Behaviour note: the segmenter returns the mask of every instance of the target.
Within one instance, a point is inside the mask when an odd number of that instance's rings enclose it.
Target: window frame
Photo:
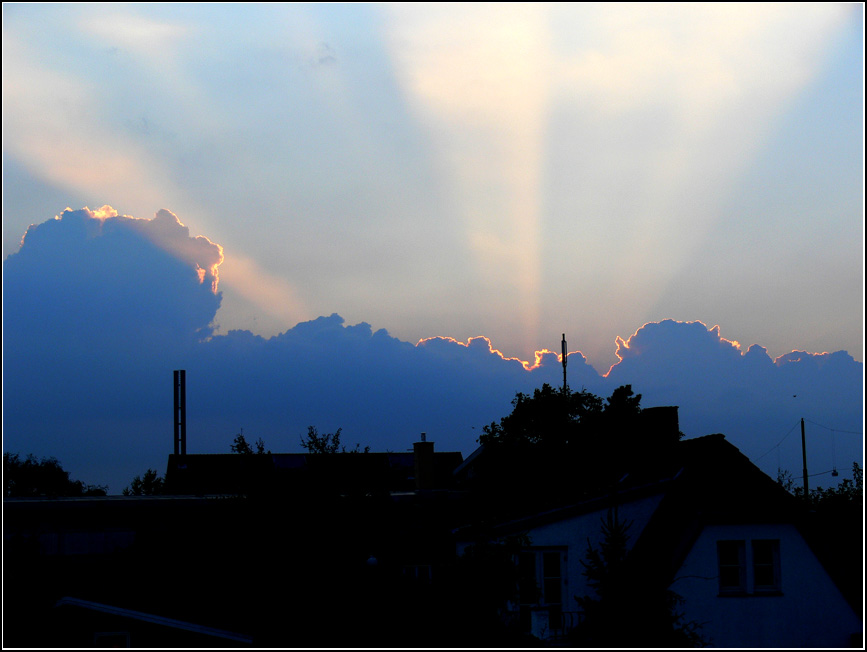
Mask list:
[[[568,546],[526,547],[514,556],[518,572],[516,604],[522,626],[529,632],[530,613],[533,608],[548,607],[551,630],[561,628],[565,604],[564,599],[568,592],[567,564],[568,558]],[[532,577],[522,569],[520,560],[531,554],[533,559]],[[557,554],[557,574],[553,573],[549,563],[544,560],[553,554]],[[556,581],[559,595],[557,601],[550,601],[550,585]],[[534,586],[528,589],[522,586],[531,578]]]
[[[752,554],[753,592],[756,594],[777,594],[781,593],[780,551],[780,543],[779,539],[752,539],[751,544]],[[771,558],[767,561],[757,561],[756,548],[756,544],[760,544],[763,548],[766,544]],[[759,584],[757,580],[760,574],[760,570],[764,573],[765,570],[771,570],[772,582]]]
[[[754,539],[717,539],[718,596],[722,597],[741,596],[759,596],[782,595],[780,539],[758,538]],[[736,567],[738,575],[738,583],[731,581],[732,571]],[[733,561],[732,553],[737,550],[737,564]],[[764,581],[768,577],[770,572],[771,582]],[[760,584],[759,579],[763,580]]]
[[[742,595],[747,593],[746,540],[718,540],[717,545],[717,564],[720,595]],[[730,569],[737,569],[738,583],[724,583],[724,578],[729,574],[723,572]],[[737,556],[737,562],[728,559],[724,547],[732,548]]]

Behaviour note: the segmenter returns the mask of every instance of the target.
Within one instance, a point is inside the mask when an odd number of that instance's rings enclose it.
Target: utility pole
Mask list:
[[[801,431],[802,448],[803,466],[803,472],[804,492],[805,500],[809,500],[808,474],[807,467],[807,461],[805,441],[805,427],[803,417],[800,421]]]
[[[562,334],[561,349],[562,355],[561,355],[563,370],[563,389],[564,395],[567,391],[567,374],[566,370],[567,364],[567,344],[565,338],[565,333]]]

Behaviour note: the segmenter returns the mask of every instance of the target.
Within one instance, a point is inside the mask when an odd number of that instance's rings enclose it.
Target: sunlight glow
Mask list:
[[[15,138],[4,138],[4,153],[12,156],[30,172],[39,178],[86,196],[123,198],[124,205],[151,206],[154,197],[172,197],[175,185],[169,172],[158,165],[153,155],[122,130],[105,129],[100,122],[105,110],[102,90],[87,80],[55,70],[44,63],[43,58],[32,51],[32,45],[4,31],[3,38],[3,108],[4,134],[15,133]],[[57,105],[64,109],[53,111],[48,109]],[[85,121],[81,116],[92,117]]]
[[[118,211],[109,205],[104,205],[94,211],[85,206],[81,211],[94,222],[87,222],[86,227],[92,237],[100,236],[104,230],[116,224],[121,228],[129,228],[156,246],[192,266],[196,271],[200,285],[209,278],[212,292],[216,294],[218,290],[219,278],[218,268],[223,261],[223,251],[221,246],[212,242],[204,236],[191,237],[188,227],[181,223],[175,214],[165,209],[158,211],[153,218],[138,218],[127,215],[119,215]],[[56,219],[63,219],[65,214],[75,212],[67,207]]]
[[[493,355],[505,361],[517,362],[528,372],[543,366],[546,357],[552,357],[562,364],[562,358],[561,354],[545,349],[535,351],[533,364],[515,357],[509,357],[493,347],[491,340],[485,336],[470,337],[466,343],[448,336],[434,336],[420,339],[415,346],[424,346],[431,342],[443,342],[463,347],[468,349],[472,347],[481,350],[487,355]],[[575,353],[582,355],[580,351],[566,353],[567,357]]]
[[[115,209],[108,205],[103,205],[102,207],[91,211],[90,212],[91,217],[101,220],[105,220],[109,218],[117,217],[118,213]]]
[[[221,268],[223,283],[239,293],[248,301],[264,313],[286,324],[296,324],[306,317],[307,311],[295,287],[284,279],[275,276],[266,271],[251,258],[233,252],[224,262]]]
[[[446,181],[464,218],[466,243],[474,255],[479,278],[491,291],[508,297],[509,301],[521,305],[523,340],[529,350],[537,339],[540,311],[542,193],[546,121],[549,97],[547,68],[549,53],[546,9],[524,4],[430,6],[388,5],[392,57],[409,104],[415,108],[419,121],[429,132],[443,168],[452,176]]]
[[[433,333],[485,333],[533,367],[534,350],[553,343],[544,331],[582,333],[581,345],[603,370],[616,360],[614,336],[650,319],[675,315],[713,319],[784,352],[794,345],[833,350],[835,336],[863,357],[852,293],[859,289],[863,209],[857,190],[863,171],[862,142],[863,5],[846,3],[754,4],[465,3],[290,4],[253,7],[23,3],[4,13],[3,64],[4,176],[4,256],[12,253],[26,225],[63,207],[115,201],[123,214],[148,215],[156,206],[171,206],[197,229],[256,261],[230,260],[239,294],[226,293],[220,309],[226,328],[249,327],[260,307],[275,318],[259,334],[274,334],[299,321],[336,310],[400,328],[410,342]],[[193,257],[200,282],[217,292],[217,262]],[[811,251],[811,269],[783,275],[799,249]],[[802,298],[814,300],[808,319],[798,319]],[[618,339],[621,355],[628,356],[638,339]],[[96,207],[93,222],[112,216]]]

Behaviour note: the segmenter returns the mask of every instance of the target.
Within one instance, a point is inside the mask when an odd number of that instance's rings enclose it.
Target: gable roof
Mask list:
[[[484,534],[495,537],[523,532],[533,528],[654,495],[662,494],[661,502],[636,542],[632,554],[636,560],[647,560],[647,565],[662,573],[674,573],[703,525],[712,522],[795,522],[801,507],[796,499],[760,470],[720,433],[698,438],[680,441],[665,450],[664,455],[634,467],[613,486],[599,489],[582,500],[563,506],[499,522],[484,528]],[[474,538],[483,533],[478,526],[468,526],[454,531],[461,538]]]
[[[667,583],[671,580],[705,525],[727,523],[798,523],[804,511],[798,500],[757,467],[720,433],[681,442],[678,453],[678,463],[682,465],[680,472],[639,537],[630,555],[632,563],[653,579]]]
[[[829,558],[829,546],[823,545],[817,536],[811,514],[804,504],[756,466],[720,433],[697,438],[682,440],[664,450],[664,455],[632,469],[614,486],[599,490],[581,500],[566,505],[489,524],[474,524],[453,530],[458,540],[467,541],[525,533],[534,528],[655,495],[662,495],[660,502],[630,551],[629,562],[635,573],[648,582],[665,586],[671,582],[704,527],[711,524],[742,523],[788,523],[795,526],[856,613],[860,613],[864,586],[852,581],[852,569]]]

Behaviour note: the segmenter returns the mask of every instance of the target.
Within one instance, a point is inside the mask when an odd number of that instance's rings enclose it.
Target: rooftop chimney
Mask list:
[[[678,411],[678,406],[661,406],[642,409],[640,415],[643,427],[643,438],[655,446],[676,443],[680,438]]]
[[[416,487],[417,490],[428,490],[434,488],[434,442],[426,442],[426,433],[421,433],[421,441],[415,442],[413,446],[414,458],[414,471]]]

